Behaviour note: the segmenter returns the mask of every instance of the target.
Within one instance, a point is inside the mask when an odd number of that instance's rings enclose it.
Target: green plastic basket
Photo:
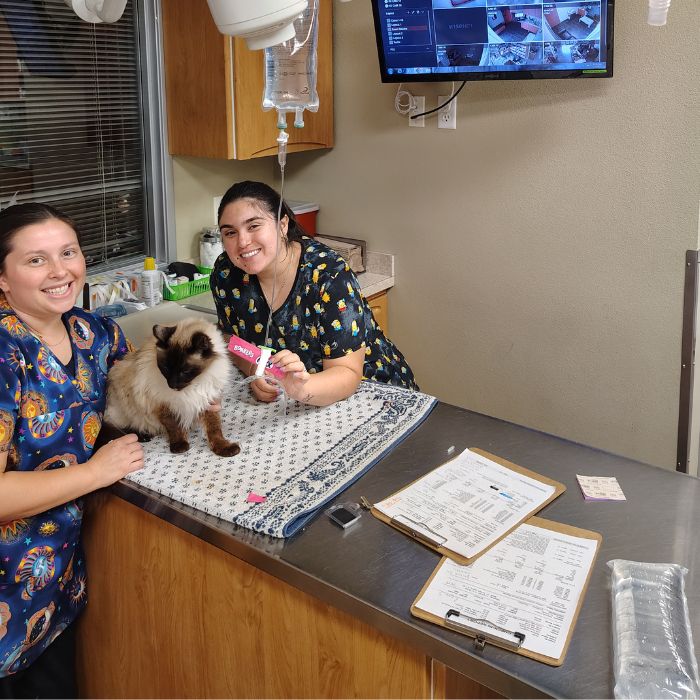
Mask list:
[[[163,299],[170,301],[178,301],[188,297],[211,291],[209,277],[202,278],[175,285],[170,285],[172,292],[164,285],[163,288]]]

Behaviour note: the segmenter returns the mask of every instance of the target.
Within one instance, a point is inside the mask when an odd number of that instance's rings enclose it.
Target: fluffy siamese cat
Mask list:
[[[224,439],[219,413],[207,410],[211,402],[219,400],[230,382],[232,369],[224,339],[216,326],[200,318],[188,318],[173,326],[154,325],[153,338],[149,338],[142,347],[115,364],[108,374],[106,409],[104,419],[106,424],[124,431],[133,431],[144,437],[167,433],[172,453],[182,453],[189,449],[188,434],[194,424],[199,421],[203,424],[211,450],[221,457],[232,457],[240,452],[239,444]]]

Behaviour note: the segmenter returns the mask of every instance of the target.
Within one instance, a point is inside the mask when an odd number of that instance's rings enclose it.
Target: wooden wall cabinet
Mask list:
[[[175,155],[227,159],[244,159],[277,154],[277,111],[263,112],[261,105],[264,86],[264,51],[249,51],[244,40],[220,34],[211,16],[206,0],[162,0],[163,43],[170,154]],[[293,115],[288,115],[289,152],[333,147],[332,0],[320,0],[318,42],[317,83],[320,105],[318,113],[304,112],[305,128],[293,128]]]

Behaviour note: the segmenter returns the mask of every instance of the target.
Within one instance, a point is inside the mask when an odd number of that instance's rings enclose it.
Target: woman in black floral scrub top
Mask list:
[[[217,260],[211,276],[211,284],[221,329],[258,345],[266,345],[276,350],[271,359],[286,375],[282,382],[289,397],[320,407],[350,396],[363,378],[417,390],[413,374],[399,350],[384,335],[361,292],[357,279],[342,257],[326,246],[304,235],[287,203],[283,203],[280,223],[281,241],[277,247],[276,221],[280,198],[273,189],[262,183],[248,181],[234,184],[222,198],[218,216],[225,251]],[[279,390],[275,385],[260,379],[251,383],[251,391],[260,401],[274,401]],[[249,376],[255,368],[248,362],[234,358],[237,365]],[[268,339],[265,335],[270,305],[274,310]]]

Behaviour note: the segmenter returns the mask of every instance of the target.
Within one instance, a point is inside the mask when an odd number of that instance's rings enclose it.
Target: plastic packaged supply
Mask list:
[[[295,113],[294,126],[300,128],[304,126],[303,117],[303,110],[318,111],[319,101],[316,85],[317,79],[317,43],[319,0],[309,0],[308,6],[294,22],[295,37],[275,46],[265,49],[265,86],[262,105],[264,111],[276,109],[279,115],[278,128],[286,127],[284,116],[287,111]]]
[[[115,303],[117,304],[112,304],[101,306],[94,310],[95,314],[102,317],[118,318],[128,314],[128,312],[123,303]]]
[[[221,235],[218,227],[204,228],[200,237],[200,263],[203,268],[213,268],[216,260],[223,251],[223,247],[221,239]]]
[[[611,572],[611,587],[613,614],[613,640],[615,683],[614,698],[695,698],[700,696],[700,687],[684,584],[685,568],[677,564],[637,562],[617,559],[608,562]]]
[[[162,302],[163,298],[162,293],[162,283],[163,273],[156,269],[155,259],[151,257],[147,257],[144,261],[144,269],[141,274],[140,281],[140,298],[147,306],[152,307]]]

